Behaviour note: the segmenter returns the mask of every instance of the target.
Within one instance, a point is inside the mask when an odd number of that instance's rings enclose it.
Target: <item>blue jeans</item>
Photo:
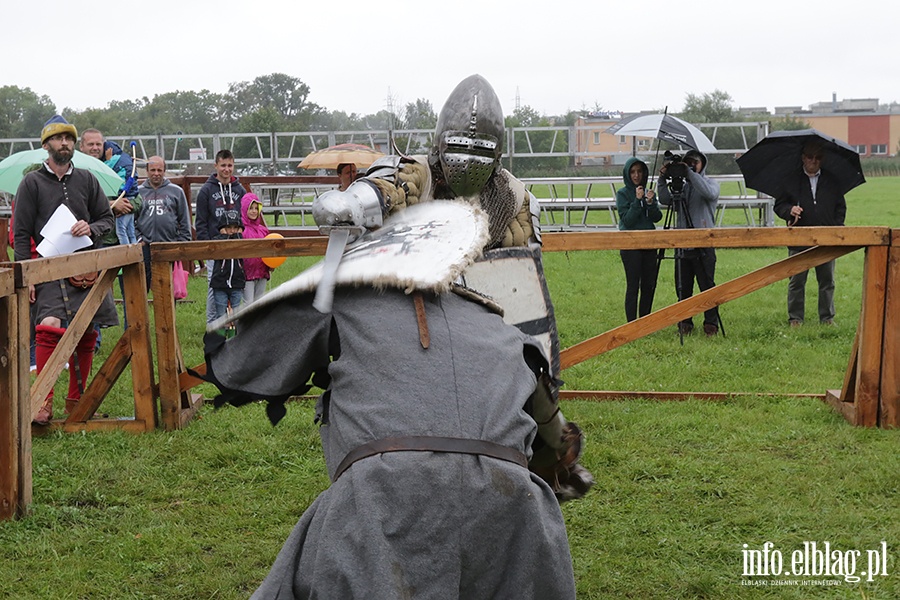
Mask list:
[[[213,289],[213,294],[216,312],[215,317],[217,319],[227,314],[227,308],[230,302],[232,311],[237,310],[242,302],[243,294],[243,289]]]
[[[206,260],[205,263],[207,271],[207,277],[208,289],[206,307],[206,318],[208,324],[216,319],[216,309],[214,295],[214,291],[211,285],[211,280],[214,267],[214,260]]]
[[[132,244],[136,242],[136,238],[133,213],[129,213],[116,217],[116,233],[120,244],[123,245]]]

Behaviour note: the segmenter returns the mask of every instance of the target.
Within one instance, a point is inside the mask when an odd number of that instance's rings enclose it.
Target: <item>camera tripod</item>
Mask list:
[[[707,288],[714,286],[714,263],[710,263],[710,256],[714,261],[714,256],[708,248],[696,248],[692,249],[676,248],[674,252],[674,270],[676,293],[678,301],[685,299],[685,284],[689,286],[691,296],[695,276],[699,287],[701,284],[700,275],[710,284]],[[671,201],[667,207],[665,215],[663,230],[677,228],[676,216],[679,212],[683,217],[684,229],[693,229],[694,227],[682,186],[676,188],[670,184],[666,187],[670,192]],[[660,248],[657,253],[656,275],[657,283],[654,287],[655,293],[662,261],[666,258],[666,248]],[[692,270],[699,265],[699,271],[695,270],[688,281],[684,281],[684,270],[686,261],[690,261]],[[724,338],[725,332],[720,313],[716,306],[716,325]],[[684,342],[684,335],[691,330],[681,325],[686,322],[680,321],[678,328],[681,346]],[[690,250],[691,255],[687,256]]]

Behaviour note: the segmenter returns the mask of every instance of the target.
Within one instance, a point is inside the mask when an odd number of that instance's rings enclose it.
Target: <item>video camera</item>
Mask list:
[[[685,163],[682,155],[675,154],[668,150],[664,153],[664,166],[666,170],[665,178],[667,186],[670,192],[674,194],[680,194],[683,190],[684,184],[690,167]]]

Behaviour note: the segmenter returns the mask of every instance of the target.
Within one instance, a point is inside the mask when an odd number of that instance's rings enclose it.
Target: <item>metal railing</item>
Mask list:
[[[544,222],[550,230],[564,230],[582,227],[616,227],[619,220],[615,205],[615,192],[622,184],[622,177],[552,177],[548,178],[522,178],[523,185],[538,198]],[[318,195],[337,186],[337,177],[247,176],[242,179],[246,190],[255,192],[263,199],[267,213],[275,214],[275,225],[282,219],[286,222],[288,214],[300,214],[302,225],[313,225],[305,221],[312,202]],[[711,178],[721,183],[735,183],[738,189],[736,194],[721,194],[715,224],[722,226],[725,209],[743,210],[745,222],[740,225],[769,227],[774,226],[774,200],[768,196],[748,194],[742,175],[715,175]],[[203,183],[204,177],[175,178],[190,200]],[[0,198],[0,217],[8,217],[11,211],[9,203]],[[601,220],[587,218],[598,211],[607,215]],[[657,185],[654,177],[653,186]]]
[[[127,149],[134,140],[138,159],[144,161],[154,155],[161,156],[171,163],[213,164],[216,153],[223,149],[231,149],[246,174],[274,174],[295,170],[300,161],[310,152],[341,143],[361,143],[392,154],[394,144],[402,154],[422,154],[432,146],[434,131],[423,129],[332,131],[189,134],[182,133],[127,136],[111,135],[107,138]],[[506,165],[511,166],[517,158],[568,158],[573,165],[576,157],[600,159],[626,153],[605,151],[591,151],[579,148],[577,140],[587,139],[595,132],[604,133],[609,124],[597,125],[533,127],[512,127],[506,129],[506,151],[503,156]],[[741,134],[739,147],[716,149],[715,154],[735,155],[744,152],[768,132],[768,122],[741,122],[699,124],[714,142],[723,130],[738,128]],[[40,148],[40,140],[33,138],[0,138],[0,160],[18,151]],[[748,128],[754,133],[748,136]]]

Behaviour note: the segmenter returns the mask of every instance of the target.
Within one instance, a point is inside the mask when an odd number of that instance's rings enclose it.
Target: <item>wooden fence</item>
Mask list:
[[[24,514],[31,501],[31,420],[93,316],[102,296],[111,289],[116,273],[121,267],[125,284],[124,297],[129,325],[105,362],[94,375],[76,412],[42,430],[62,429],[68,431],[118,428],[138,432],[161,426],[170,431],[186,426],[204,400],[190,391],[201,381],[188,374],[177,333],[171,274],[172,262],[259,256],[308,256],[324,254],[327,238],[306,236],[277,239],[180,242],[153,244],[151,249],[156,357],[152,359],[143,262],[139,245],[84,252],[55,258],[0,264],[0,319],[6,325],[0,336],[0,520]],[[862,249],[865,253],[862,301],[859,325],[841,390],[827,390],[821,396],[855,426],[900,427],[900,378],[896,370],[900,346],[900,232],[883,227],[798,228],[735,228],[699,230],[613,231],[544,234],[544,252],[653,248],[813,246],[810,250],[771,264],[629,323],[601,333],[562,351],[561,360],[564,369],[729,301],[843,255]],[[102,271],[100,279],[40,376],[30,385],[26,358],[29,346],[28,285],[96,270]],[[128,363],[131,367],[135,412],[134,419],[90,419]],[[663,397],[670,399],[723,395],[709,392],[568,391],[562,397]]]

